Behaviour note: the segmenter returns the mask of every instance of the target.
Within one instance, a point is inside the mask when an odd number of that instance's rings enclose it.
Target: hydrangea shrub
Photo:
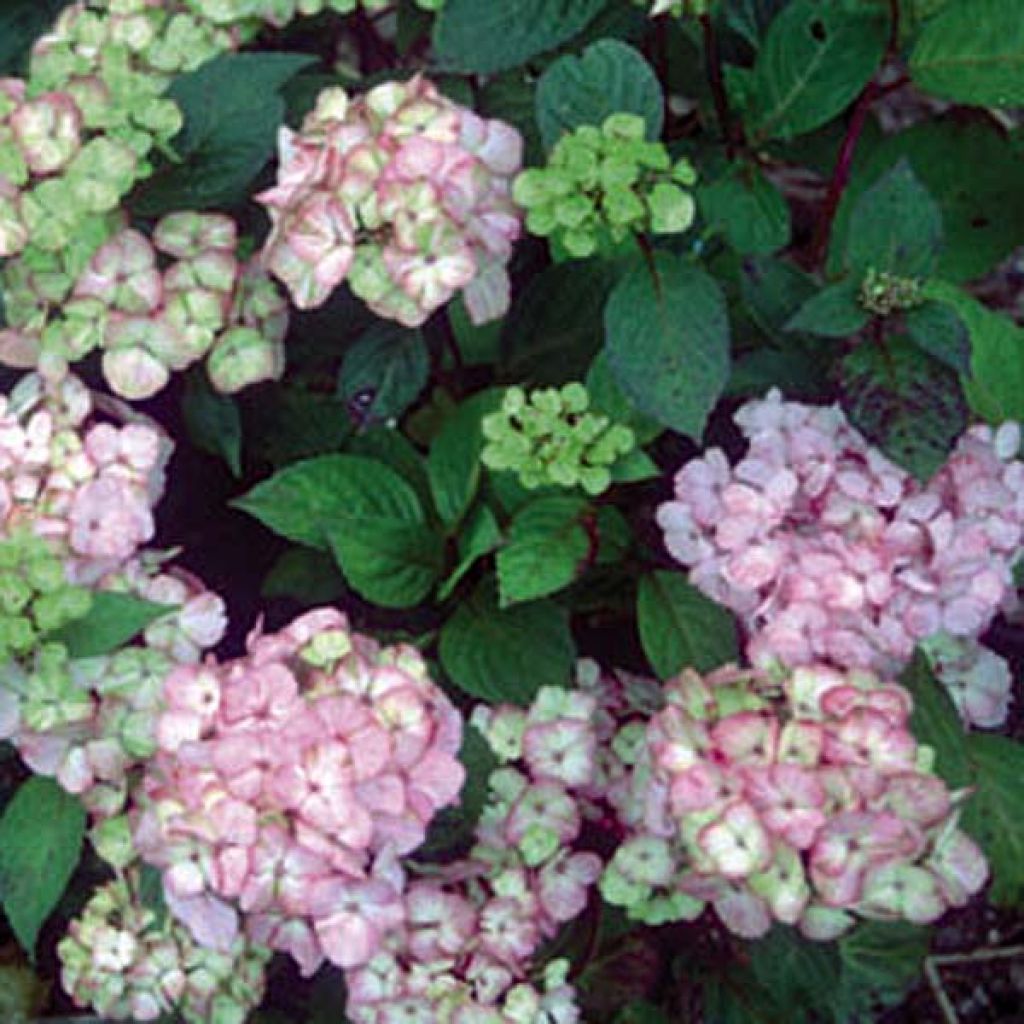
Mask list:
[[[1016,0],[656,0],[74,0],[11,0],[0,17],[0,1015],[12,1021],[82,1019],[232,1024],[514,1024],[978,1022],[1017,1011],[1020,983],[985,966],[1014,961],[1024,895],[1021,578],[1024,526],[1021,125],[1024,49]]]

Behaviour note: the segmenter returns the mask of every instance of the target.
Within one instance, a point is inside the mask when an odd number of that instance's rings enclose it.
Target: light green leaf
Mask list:
[[[1024,20],[1018,0],[955,0],[925,25],[911,54],[909,64],[913,80],[919,88],[955,102],[982,106],[1007,107],[1024,106]]]
[[[587,558],[592,543],[583,521],[590,509],[586,500],[570,496],[556,496],[537,499],[520,509],[511,522],[507,542],[496,555],[500,604],[502,608],[521,602],[534,600],[556,592],[573,582]]]
[[[455,70],[488,74],[518,66],[536,55],[558,47],[583,30],[605,5],[606,0],[490,0],[484,5],[478,0],[447,0],[435,21],[434,46],[440,61]]]
[[[739,651],[735,622],[727,610],[702,594],[688,582],[681,573],[657,571],[644,576],[640,581],[637,600],[637,623],[644,652],[659,678],[667,679],[686,667],[692,667],[703,673],[739,659]]]
[[[32,957],[39,930],[60,899],[78,862],[86,825],[85,811],[78,799],[65,791],[52,779],[36,776],[23,783],[5,808],[0,823],[0,902],[20,945]]]
[[[614,378],[632,404],[664,425],[700,440],[707,419],[728,379],[730,339],[725,303],[716,282],[705,273],[682,258],[660,251],[654,255],[652,268],[640,263],[614,288],[605,308],[605,355]]]
[[[808,132],[826,123],[846,108],[867,83],[882,61],[888,34],[888,19],[882,6],[848,2],[844,0],[794,0],[773,19],[757,57],[751,91],[753,106],[748,119],[748,128],[753,139],[788,138]]]
[[[154,603],[130,594],[110,591],[97,591],[92,594],[91,606],[86,615],[67,624],[49,635],[48,639],[65,644],[72,658],[88,658],[107,654],[125,645],[157,619],[176,610],[176,606]]]
[[[538,82],[536,94],[536,118],[545,147],[550,150],[562,135],[584,124],[600,125],[609,115],[620,112],[635,114],[644,118],[647,128],[647,138],[654,141],[660,137],[664,118],[662,90],[657,77],[642,55],[632,47],[613,39],[603,39],[588,47],[580,57],[566,55],[550,65]]]
[[[526,706],[542,686],[567,686],[575,656],[567,610],[547,598],[503,610],[498,607],[496,581],[487,577],[442,627],[439,650],[442,666],[453,683],[472,696],[494,703],[506,701]]]
[[[429,357],[421,331],[407,329],[395,324],[381,322],[366,332],[347,350],[338,378],[337,394],[358,416],[362,423],[392,419],[401,416],[416,399],[426,384],[429,372]]]

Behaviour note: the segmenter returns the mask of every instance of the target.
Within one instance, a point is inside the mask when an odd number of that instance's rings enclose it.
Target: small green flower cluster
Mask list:
[[[653,5],[650,0],[634,0],[639,4],[646,7],[650,5],[650,14],[652,18],[663,14],[699,16],[703,16],[709,13],[712,5],[712,0],[654,0]]]
[[[86,614],[91,604],[91,595],[87,589],[69,584],[66,580],[62,562],[50,549],[45,540],[27,533],[16,533],[0,540],[0,665],[12,658],[28,655],[39,643],[40,637]]]
[[[611,465],[634,448],[635,436],[628,427],[612,423],[608,417],[589,410],[590,399],[586,388],[577,381],[558,389],[551,388],[533,391],[529,396],[518,386],[506,390],[501,410],[482,419],[482,431],[487,442],[481,456],[483,463],[492,470],[515,472],[524,487],[531,489],[546,485],[569,487],[581,486],[588,494],[598,495],[611,485]]]
[[[632,233],[677,234],[690,228],[696,211],[693,196],[685,189],[696,182],[696,171],[686,158],[673,163],[664,143],[645,141],[645,122],[640,116],[618,112],[606,118],[602,126],[584,125],[557,141],[545,168],[530,168],[519,175],[514,184],[513,197],[527,212],[526,226],[533,234],[556,239],[572,257],[587,258],[608,241],[619,242]]]
[[[923,304],[922,283],[919,279],[903,277],[891,273],[870,268],[865,277],[860,289],[860,303],[868,311],[879,316],[888,316],[895,312],[911,309]]]

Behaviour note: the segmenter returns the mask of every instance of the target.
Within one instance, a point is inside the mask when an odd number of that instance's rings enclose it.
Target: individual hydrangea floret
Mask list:
[[[338,87],[323,91],[299,134],[282,128],[277,185],[257,198],[269,209],[274,227],[262,254],[267,269],[285,283],[295,303],[304,309],[320,306],[343,281],[379,315],[416,327],[461,291],[473,321],[479,323],[502,316],[509,304],[509,281],[505,267],[520,229],[519,215],[510,199],[511,180],[522,162],[522,141],[516,129],[498,120],[485,120],[443,96],[430,81],[418,75],[406,83],[384,83],[353,99]]]
[[[613,464],[634,449],[635,438],[631,428],[612,422],[607,416],[590,410],[590,396],[582,384],[574,382],[561,387],[536,390],[528,394],[518,386],[506,389],[500,410],[483,418],[482,429],[486,442],[481,455],[483,463],[492,470],[515,472],[523,486],[531,489],[543,486],[582,487],[588,494],[599,495],[611,485]]]
[[[631,915],[652,924],[697,916],[708,902],[731,931],[749,939],[765,934],[775,921],[798,926],[811,938],[833,939],[860,917],[928,924],[952,906],[961,906],[984,885],[988,872],[981,850],[955,826],[961,794],[952,794],[931,770],[932,752],[917,745],[907,726],[913,703],[905,689],[866,673],[810,665],[779,678],[727,668],[704,678],[689,669],[665,686],[666,707],[649,719],[645,747],[636,752],[630,788],[619,791],[616,802],[630,830],[600,882],[607,900],[627,907]]]
[[[718,448],[684,465],[675,478],[675,497],[656,513],[670,554],[689,569],[691,582],[739,615],[748,633],[747,654],[755,664],[801,665],[819,661],[895,674],[907,663],[917,643],[941,631],[964,640],[978,638],[1001,608],[1015,598],[1011,569],[1019,556],[1024,525],[1024,463],[1018,460],[1019,431],[1015,424],[971,427],[958,443],[944,465],[923,485],[872,447],[849,425],[840,409],[785,402],[775,390],[764,399],[746,404],[735,417],[749,444],[746,455],[733,467]]]
[[[527,210],[526,226],[531,233],[555,239],[573,257],[584,258],[592,255],[608,242],[617,243],[635,233],[675,234],[687,230],[694,220],[695,202],[688,188],[697,182],[694,169],[686,158],[673,162],[664,144],[645,140],[645,121],[638,115],[619,113],[608,116],[601,126],[585,125],[562,137],[551,152],[547,167],[524,170],[516,179],[513,190],[514,200]]]
[[[966,723],[984,728],[998,727],[1006,721],[1012,692],[1013,679],[1010,667],[1004,658],[972,639],[959,638],[940,632],[924,640],[921,646],[936,676],[946,687],[957,709]]]
[[[891,273],[870,268],[862,283],[859,296],[861,305],[870,312],[879,316],[888,316],[896,312],[909,310],[921,305],[925,301],[922,290],[923,285],[919,279],[903,277]]]
[[[144,905],[140,897],[140,874],[134,868],[124,876],[99,888],[57,946],[63,987],[79,1007],[92,1009],[105,1018],[119,1020],[152,1021],[176,1013],[188,1024],[244,1024],[251,1010],[261,1002],[264,989],[264,970],[271,953],[239,936],[228,950],[221,952],[197,945],[184,927],[166,914]]]
[[[227,950],[241,929],[257,943],[290,953],[308,976],[326,959],[347,969],[368,962],[404,917],[404,874],[396,859],[418,847],[434,814],[457,798],[465,774],[456,757],[461,737],[461,718],[427,674],[422,657],[411,647],[381,648],[369,638],[351,632],[344,616],[328,608],[304,614],[281,633],[250,636],[247,655],[235,661],[176,667],[162,687],[165,708],[155,724],[159,753],[148,764],[134,832],[139,854],[162,870],[167,904],[201,944]]]

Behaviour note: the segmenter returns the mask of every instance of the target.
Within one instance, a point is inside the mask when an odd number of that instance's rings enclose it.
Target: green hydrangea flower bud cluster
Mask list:
[[[20,532],[0,540],[0,665],[12,657],[25,657],[40,643],[40,637],[86,614],[91,604],[91,595],[87,589],[67,583],[62,562],[42,538]]]
[[[536,390],[528,395],[520,387],[511,387],[505,393],[501,409],[483,419],[482,428],[486,443],[481,456],[483,463],[492,470],[515,472],[523,486],[532,489],[547,485],[569,488],[579,486],[590,495],[600,494],[611,485],[611,466],[634,448],[635,438],[631,428],[613,422],[605,415],[591,411],[589,394],[582,384],[574,382],[561,387]]]
[[[138,872],[132,870],[97,891],[58,946],[63,986],[80,1007],[91,1007],[104,1018],[153,1020],[164,1014],[178,1014],[188,1024],[243,1024],[251,1010],[261,1001],[264,989],[264,971],[271,953],[241,937],[225,952],[197,945],[185,926],[142,903]]]
[[[526,228],[534,234],[555,239],[572,257],[587,258],[608,242],[620,242],[631,233],[675,234],[688,230],[695,216],[695,202],[687,188],[696,183],[696,171],[686,158],[673,162],[664,144],[645,140],[645,120],[633,114],[619,113],[608,116],[600,128],[587,124],[562,137],[553,149],[546,168],[531,168],[521,173],[514,182],[513,199],[527,210]]]
[[[870,267],[861,285],[860,296],[860,304],[870,312],[879,316],[888,316],[895,312],[908,310],[923,304],[922,282],[918,279],[903,277]]]
[[[653,5],[650,0],[634,0],[643,7],[650,7],[650,14],[652,18],[664,14],[669,14],[679,16],[686,15],[698,17],[708,14],[712,8],[713,0],[654,0]]]

